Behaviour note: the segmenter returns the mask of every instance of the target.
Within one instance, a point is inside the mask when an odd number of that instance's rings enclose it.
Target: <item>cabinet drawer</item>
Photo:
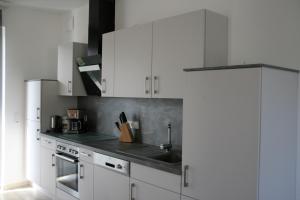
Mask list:
[[[93,152],[89,150],[82,148],[80,148],[79,153],[79,159],[83,161],[91,162],[92,163],[93,161],[93,156],[94,158],[93,153]]]
[[[51,139],[47,137],[41,137],[41,144],[42,146],[52,150],[55,150],[56,148],[56,141],[53,139]]]
[[[181,176],[166,172],[149,167],[148,167],[133,163],[131,163],[131,177],[144,182],[155,185],[162,188],[178,193],[180,193],[181,181]]]
[[[131,179],[130,182],[131,199],[144,200],[180,200],[180,194],[151,185],[134,179]]]

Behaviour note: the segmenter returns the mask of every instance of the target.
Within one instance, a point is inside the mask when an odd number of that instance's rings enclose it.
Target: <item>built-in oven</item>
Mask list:
[[[56,187],[61,190],[77,198],[79,198],[78,184],[79,174],[79,148],[74,146],[63,143],[58,142],[57,144],[56,151]]]

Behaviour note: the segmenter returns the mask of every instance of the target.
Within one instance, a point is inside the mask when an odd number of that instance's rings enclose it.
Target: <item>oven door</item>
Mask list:
[[[66,155],[62,153],[56,153],[56,187],[77,198],[79,198],[78,185],[78,177],[79,179],[78,170],[79,166],[78,162],[78,158],[76,158]]]

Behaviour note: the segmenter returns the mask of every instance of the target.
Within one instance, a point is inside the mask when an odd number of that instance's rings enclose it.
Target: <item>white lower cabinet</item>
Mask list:
[[[56,173],[55,166],[55,141],[47,138],[42,137],[41,140],[41,168],[40,181],[40,185],[43,189],[48,195],[53,196],[55,195],[55,171]]]
[[[41,147],[41,181],[40,186],[50,195],[55,195],[55,152],[52,150],[48,149],[44,147]]]
[[[94,165],[88,162],[80,160],[79,167],[79,190],[80,200],[93,200],[93,196],[94,186],[93,187],[94,181]]]
[[[94,199],[97,200],[128,200],[129,198],[129,177],[99,166],[95,165],[94,168]]]
[[[180,200],[180,194],[175,193],[168,190],[163,189],[150,184],[145,183],[141,181],[135,179],[131,179],[130,182],[130,192],[131,190],[130,199],[133,200],[176,200]]]
[[[181,198],[181,200],[196,200],[182,195]]]

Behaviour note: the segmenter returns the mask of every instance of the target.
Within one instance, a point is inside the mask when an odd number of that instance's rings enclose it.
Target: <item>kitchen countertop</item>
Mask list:
[[[69,144],[90,150],[94,152],[106,155],[125,160],[139,164],[157,169],[178,175],[181,175],[181,163],[177,164],[171,164],[153,159],[148,157],[162,154],[163,152],[158,146],[148,145],[149,144],[129,143],[120,143],[118,139],[112,136],[107,135],[103,134],[89,132],[80,134],[67,134],[47,132],[48,133],[41,133],[41,135],[55,139],[60,142],[64,142]]]

